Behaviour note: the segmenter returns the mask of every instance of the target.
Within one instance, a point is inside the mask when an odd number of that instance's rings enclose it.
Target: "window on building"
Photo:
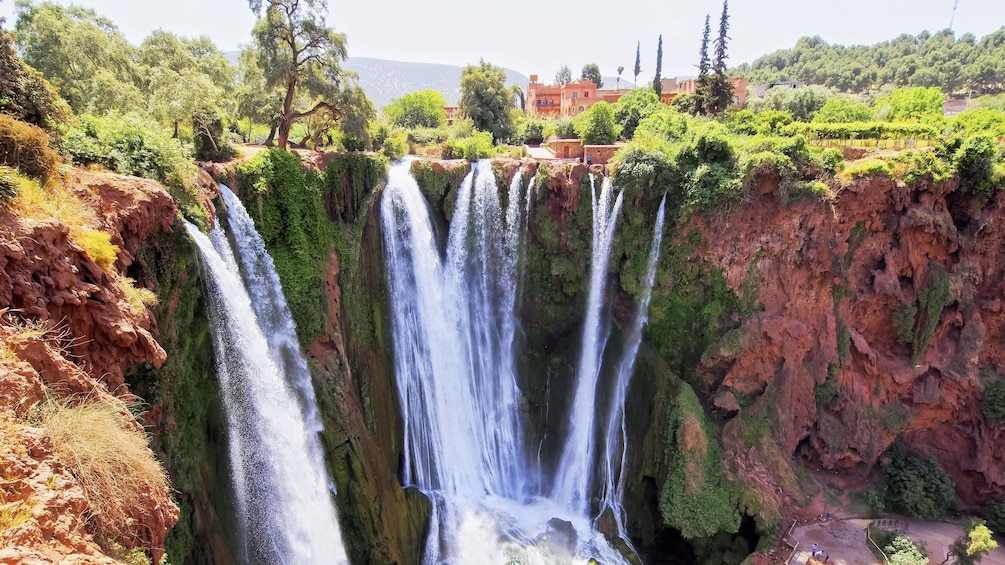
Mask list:
[[[573,92],[572,95],[573,98],[577,98],[578,96],[578,92]]]
[[[585,109],[585,107],[583,106],[579,106],[578,109],[578,113],[582,113]]]
[[[588,98],[589,96],[589,92],[584,92],[584,98]]]

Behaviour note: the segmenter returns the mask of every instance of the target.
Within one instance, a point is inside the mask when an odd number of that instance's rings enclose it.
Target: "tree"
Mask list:
[[[635,63],[634,68],[634,84],[638,86],[638,76],[642,71],[640,61],[640,42],[637,42],[637,50]]]
[[[600,101],[591,106],[577,121],[577,133],[582,140],[584,145],[606,145],[613,144],[617,137],[613,107],[605,101]]]
[[[728,39],[728,0],[724,0],[718,35],[715,42],[715,59],[712,67],[713,73],[709,87],[709,95],[706,101],[706,112],[713,115],[718,114],[725,110],[732,100],[732,86],[726,75],[726,43]]]
[[[710,78],[709,73],[711,66],[708,51],[708,47],[710,32],[710,17],[707,13],[699,53],[699,72],[696,84],[696,105],[699,113],[703,112],[708,100],[710,96]]]
[[[399,98],[393,99],[391,103],[384,108],[383,112],[393,123],[405,128],[427,127],[432,128],[446,125],[446,112],[444,108],[448,103],[440,92],[431,89],[427,89],[407,94]]]
[[[617,90],[620,90],[620,82],[621,76],[625,68],[624,66],[619,66],[617,69]]]
[[[244,139],[248,142],[253,142],[252,131],[253,122],[270,126],[270,133],[267,140],[266,145],[271,144],[278,126],[283,99],[283,95],[275,88],[267,88],[264,78],[264,71],[260,64],[258,51],[253,48],[246,48],[239,54],[239,81],[235,93],[235,99],[237,106],[237,117],[248,119],[248,132]]]
[[[572,82],[572,77],[571,70],[567,64],[563,64],[555,74],[555,84],[560,85],[564,84],[568,84]]]
[[[614,105],[614,114],[615,122],[621,126],[621,133],[627,140],[632,138],[639,123],[654,112],[660,109],[662,105],[659,98],[652,89],[634,89],[620,98]]]
[[[266,88],[279,88],[283,93],[283,101],[278,118],[278,147],[286,149],[292,123],[322,111],[340,117],[345,110],[337,104],[341,93],[352,76],[341,68],[340,62],[346,58],[345,36],[335,32],[325,24],[326,0],[249,0],[249,6],[260,16],[253,31],[256,46],[265,75]],[[300,108],[297,104],[297,100],[311,100],[309,107]]]
[[[662,84],[661,72],[662,60],[662,35],[659,36],[657,53],[656,70],[653,85],[653,89],[657,96],[661,96]]]
[[[586,64],[582,69],[581,76],[581,80],[589,80],[595,83],[598,89],[603,87],[603,80],[598,65],[594,63]]]
[[[0,113],[8,114],[19,120],[27,122],[45,129],[51,135],[58,134],[60,124],[70,117],[69,107],[59,96],[55,89],[43,78],[42,74],[25,64],[18,56],[14,47],[13,35],[5,30],[0,29]]]
[[[25,62],[40,72],[56,87],[75,113],[103,113],[113,109],[121,111],[142,110],[145,105],[140,89],[141,73],[135,59],[135,48],[130,45],[110,20],[99,16],[92,10],[76,6],[63,7],[51,2],[35,4],[25,0],[17,1],[18,16],[15,28],[18,46]]]
[[[881,471],[887,483],[885,499],[888,508],[915,518],[936,519],[947,511],[955,496],[955,484],[933,456],[925,456],[911,451],[902,440],[898,438],[883,455],[889,456],[890,463],[882,466]]]
[[[861,122],[872,120],[874,116],[873,110],[867,105],[851,98],[844,96],[836,96],[826,100],[822,107],[816,113],[811,120],[816,123],[838,123]]]
[[[998,547],[997,543],[992,537],[992,533],[982,520],[974,520],[966,529],[965,533],[959,537],[951,544],[944,561],[940,565],[947,563],[951,557],[956,556],[955,562],[960,565],[974,565],[979,562],[992,550]]]
[[[479,130],[490,132],[496,142],[507,139],[512,135],[512,119],[510,111],[515,105],[511,90],[505,87],[505,74],[504,70],[481,59],[479,65],[469,65],[461,71],[461,108]]]

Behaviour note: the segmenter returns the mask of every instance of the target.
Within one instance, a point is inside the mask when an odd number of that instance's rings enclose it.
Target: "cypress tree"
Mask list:
[[[659,36],[655,77],[653,83],[653,89],[659,98],[661,91],[662,86],[661,79],[662,53],[662,35]]]
[[[699,73],[696,86],[696,101],[695,108],[698,113],[704,113],[704,108],[709,97],[710,79],[709,73],[710,69],[710,62],[708,52],[708,46],[710,31],[710,17],[707,13],[699,55]]]
[[[711,81],[710,95],[706,102],[708,113],[717,114],[725,110],[731,101],[732,97],[732,87],[726,75],[726,42],[729,38],[727,34],[729,26],[728,19],[728,0],[724,0],[718,36],[715,42],[715,60],[712,67],[714,74]]]
[[[638,75],[642,72],[640,61],[640,41],[637,44],[637,50],[635,63],[634,70],[634,83],[637,87],[638,83]]]

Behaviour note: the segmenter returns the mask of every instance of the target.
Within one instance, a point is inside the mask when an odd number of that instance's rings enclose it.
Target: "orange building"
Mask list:
[[[526,92],[526,107],[540,116],[551,116],[561,118],[574,116],[587,110],[598,101],[602,100],[612,104],[616,103],[624,93],[628,93],[631,89],[598,89],[592,81],[584,79],[561,85],[544,85],[538,81],[538,75],[531,75]],[[668,105],[677,96],[684,93],[694,94],[696,90],[696,79],[679,81],[675,77],[661,80],[661,102]],[[733,87],[733,103],[741,109],[745,103],[747,83],[747,77],[728,78]]]
[[[526,106],[537,114],[544,116],[569,117],[576,115],[585,111],[596,102],[601,99],[597,94],[605,91],[598,91],[596,84],[589,80],[582,79],[571,83],[559,85],[545,85],[537,81],[538,75],[531,75],[526,94]]]
[[[664,82],[661,99],[665,104],[669,104],[672,99],[680,94],[695,94],[697,87],[697,79],[692,79],[686,80],[679,83],[674,79],[676,88],[670,89],[666,88],[666,79]],[[748,81],[746,77],[727,78],[733,88],[733,105],[739,108],[743,108],[745,103],[747,85]]]

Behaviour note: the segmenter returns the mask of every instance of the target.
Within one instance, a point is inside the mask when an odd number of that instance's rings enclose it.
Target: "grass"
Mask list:
[[[127,277],[119,277],[120,286],[134,312],[138,314],[144,312],[147,306],[154,306],[158,303],[157,294],[148,289],[136,286],[134,279]]]
[[[11,439],[15,437],[15,426],[13,418],[8,413],[0,413],[0,540],[2,540],[5,532],[29,521],[32,516],[32,507],[24,501],[9,501],[8,486],[17,481],[10,477],[9,471],[3,466],[3,461],[10,452],[16,450],[23,450],[22,445],[9,443]]]
[[[98,400],[77,397],[66,399],[49,399],[35,408],[31,423],[48,431],[56,454],[80,483],[88,502],[89,530],[104,544],[116,543],[128,549],[145,546],[145,541],[134,527],[137,515],[142,514],[152,498],[164,500],[170,498],[170,487],[167,474],[148,447],[146,435],[133,419],[125,405],[115,400]]]
[[[13,203],[13,211],[21,218],[39,220],[56,220],[68,226],[70,236],[93,260],[106,270],[110,270],[118,256],[119,248],[111,243],[111,234],[100,230],[99,220],[92,204],[58,182],[43,184],[39,181],[18,175],[16,179],[18,184],[18,194]]]

